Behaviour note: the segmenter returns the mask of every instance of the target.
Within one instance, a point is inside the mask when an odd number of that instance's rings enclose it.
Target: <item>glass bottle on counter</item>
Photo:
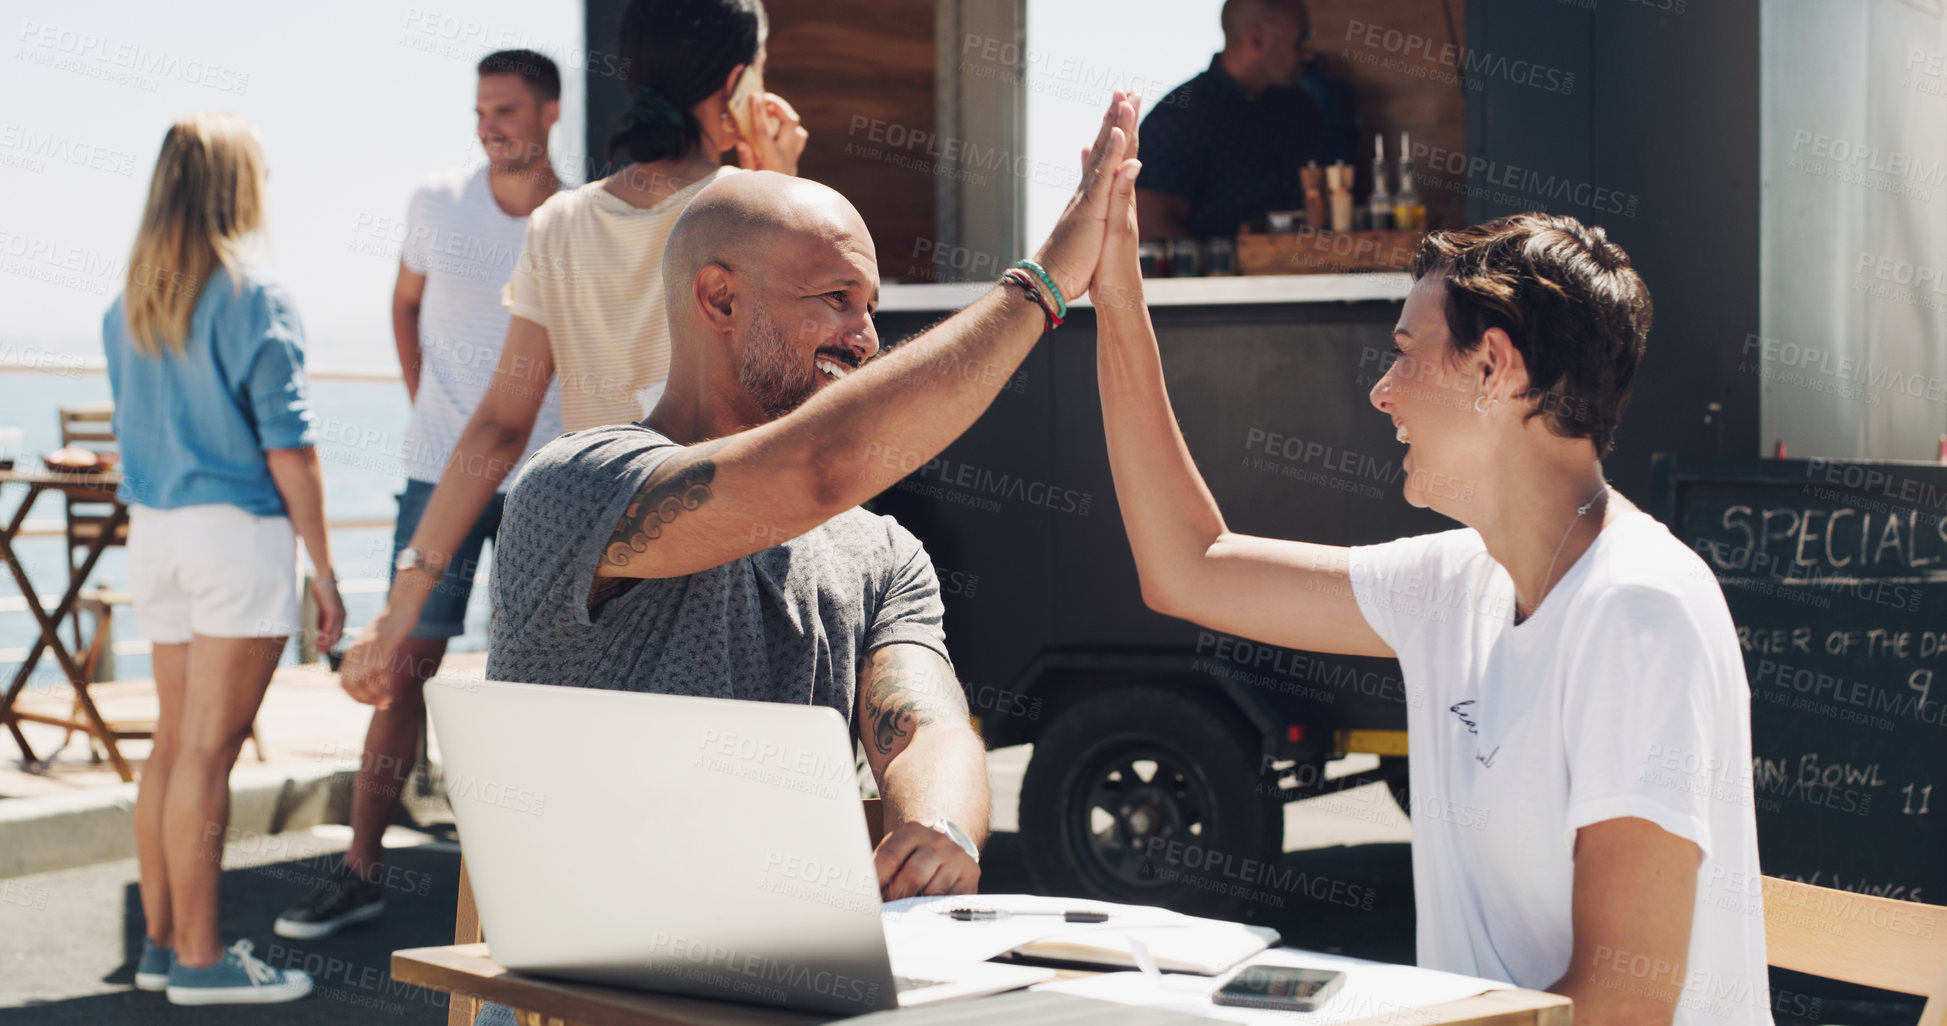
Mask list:
[[[1230,276],[1238,274],[1237,265],[1236,245],[1234,239],[1226,237],[1214,237],[1204,241],[1202,248],[1204,258],[1203,265],[1203,273],[1207,276]]]
[[[1383,147],[1383,135],[1375,133],[1374,141],[1373,182],[1368,206],[1370,213],[1370,230],[1386,230],[1392,228],[1393,204],[1387,185],[1387,173]]]
[[[1167,273],[1169,277],[1198,277],[1204,275],[1202,246],[1199,240],[1194,238],[1175,238],[1168,241],[1167,248]]]
[[[1393,201],[1393,226],[1400,230],[1424,230],[1426,214],[1424,204],[1417,192],[1413,179],[1414,169],[1408,133],[1402,131],[1401,136],[1400,179],[1400,191]]]

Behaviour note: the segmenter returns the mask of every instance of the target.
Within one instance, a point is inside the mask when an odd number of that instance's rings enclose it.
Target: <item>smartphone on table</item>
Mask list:
[[[1289,1011],[1313,1011],[1325,1004],[1344,983],[1344,974],[1340,971],[1259,964],[1244,967],[1212,995],[1213,1002],[1222,1005]]]

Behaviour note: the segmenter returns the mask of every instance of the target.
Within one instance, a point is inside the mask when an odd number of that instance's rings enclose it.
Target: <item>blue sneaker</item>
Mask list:
[[[313,984],[308,974],[296,969],[279,970],[252,956],[254,945],[246,939],[234,943],[215,964],[202,968],[192,968],[173,960],[168,976],[167,997],[173,1005],[197,1005],[241,1003],[275,1003],[296,1000],[310,994]]]
[[[133,982],[138,990],[156,992],[165,990],[169,981],[169,973],[174,961],[172,949],[158,946],[145,935],[142,950]]]

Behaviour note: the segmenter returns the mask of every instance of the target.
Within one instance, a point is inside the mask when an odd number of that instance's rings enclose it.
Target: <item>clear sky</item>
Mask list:
[[[31,346],[98,355],[100,315],[119,290],[156,153],[169,123],[191,111],[228,109],[249,118],[263,138],[271,171],[267,262],[290,288],[307,331],[313,364],[391,362],[389,298],[397,266],[398,224],[414,186],[432,171],[474,165],[481,159],[472,116],[476,59],[494,50],[523,46],[552,56],[564,72],[563,116],[551,142],[563,171],[579,166],[584,64],[580,4],[571,0],[468,0],[463,4],[373,0],[256,4],[192,0],[170,3],[60,3],[32,0],[8,6],[0,72],[0,312],[0,361]]]
[[[389,305],[403,211],[413,186],[432,171],[478,164],[480,150],[472,134],[473,62],[490,50],[523,46],[554,56],[564,75],[563,116],[551,144],[564,174],[580,168],[585,66],[580,4],[574,0],[336,1],[326,4],[246,4],[216,0],[89,3],[30,0],[9,6],[0,63],[0,277],[0,363],[43,351],[98,355],[100,314],[119,291],[157,148],[169,123],[192,110],[229,109],[253,121],[264,140],[272,173],[265,261],[291,290],[307,329],[313,366],[392,364]],[[1046,180],[1072,184],[1079,142],[1088,138],[1111,89],[1134,87],[1155,96],[1198,72],[1221,43],[1216,0],[1029,0],[1028,156],[1065,173]],[[1028,238],[1041,239],[1068,197],[1062,184],[1037,184],[1028,195]]]

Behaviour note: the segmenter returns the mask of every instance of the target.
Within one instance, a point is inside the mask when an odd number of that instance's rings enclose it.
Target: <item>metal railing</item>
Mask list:
[[[313,642],[317,628],[315,612],[309,593],[309,574],[304,581],[303,620],[299,641],[300,662],[316,662],[317,654]],[[389,580],[383,577],[341,579],[338,584],[341,596],[384,594],[389,590]],[[348,518],[328,522],[327,530],[392,528],[394,521],[389,518]],[[151,654],[151,643],[143,639],[127,639],[112,643],[112,652],[118,656],[145,656]],[[27,613],[27,601],[23,595],[0,596],[0,615]],[[26,658],[28,649],[24,647],[0,648],[0,666],[17,665]],[[58,596],[42,596],[41,608],[51,612],[57,604]],[[354,635],[361,625],[347,625],[346,636]],[[64,536],[58,520],[50,536]],[[484,580],[475,580],[475,591],[484,587]],[[24,529],[20,537],[28,537]]]
[[[61,538],[65,536],[65,521],[58,518],[39,518],[26,521],[16,539]],[[392,517],[352,517],[329,520],[326,525],[329,531],[365,529],[390,529],[396,524]],[[6,611],[5,599],[0,599],[0,611]]]
[[[0,373],[39,373],[59,377],[96,376],[106,373],[106,358],[99,356],[71,356],[49,353],[33,359],[0,358]],[[400,371],[377,364],[307,364],[305,371],[308,378],[315,381],[396,382],[401,380]]]

